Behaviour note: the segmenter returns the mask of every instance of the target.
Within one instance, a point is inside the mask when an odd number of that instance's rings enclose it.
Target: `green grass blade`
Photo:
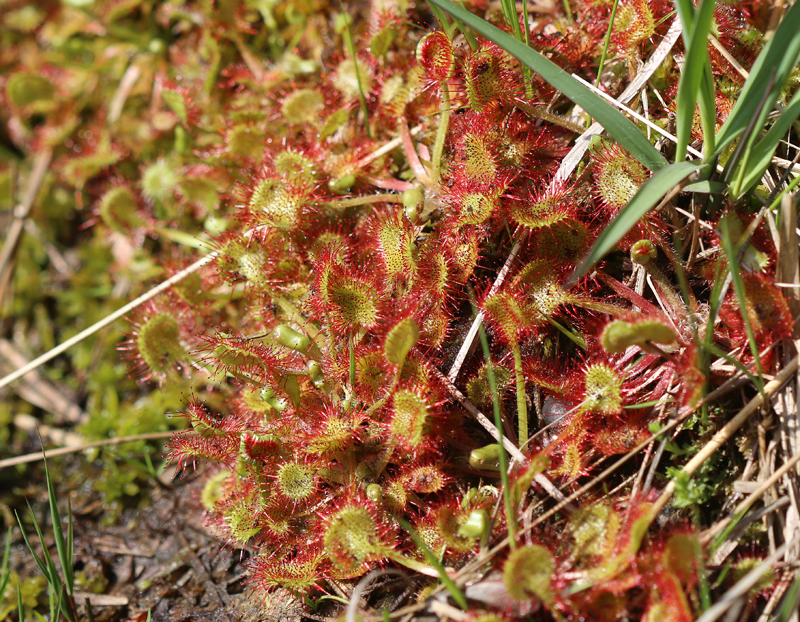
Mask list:
[[[778,622],[788,622],[797,610],[798,606],[800,606],[800,577],[797,577],[793,582],[791,586],[787,591],[785,595],[779,611],[779,616],[772,619]]]
[[[50,576],[49,565],[37,554],[30,541],[19,516],[15,511],[16,518],[25,543],[27,547],[33,556],[36,563],[42,573],[50,583]],[[37,521],[31,509],[31,513],[36,530],[39,531]],[[47,552],[45,548],[45,555]]]
[[[2,561],[0,564],[0,603],[2,600],[8,583],[10,578],[9,563],[9,559],[11,546],[12,532],[10,525],[9,527]]]
[[[682,33],[685,47],[688,49],[688,44],[691,40],[694,26],[695,14],[694,6],[691,0],[675,0],[675,4],[678,15],[681,21]]]
[[[800,115],[800,90],[798,90],[792,98],[789,104],[762,139],[753,147],[745,164],[746,168],[743,172],[740,190],[740,196],[750,191],[759,182],[770,162],[780,142],[789,131],[792,125]]]
[[[700,87],[698,91],[698,100],[700,113],[701,125],[704,138],[703,152],[705,162],[710,163],[715,157],[716,131],[716,111],[715,84],[710,63],[704,67]]]
[[[603,70],[609,47],[611,35],[613,30],[613,26],[618,6],[619,0],[614,0],[611,11],[608,28],[606,34],[599,62],[595,87],[599,87]]]
[[[755,386],[761,391],[763,387],[763,384],[759,378],[752,375],[748,369],[739,361],[720,348],[711,343],[705,346],[708,351],[717,356],[725,360],[736,368]]]
[[[710,94],[708,80],[704,80],[707,70],[710,76],[710,60],[708,52],[708,38],[713,18],[715,4],[714,0],[702,0],[695,15],[691,0],[679,0],[676,4],[682,22],[684,44],[687,50],[683,67],[679,81],[676,110],[676,136],[678,140],[675,159],[680,162],[685,159],[690,138],[696,105],[699,95],[701,99],[701,118],[703,125],[704,136],[708,141],[707,115],[702,113],[707,112],[708,104],[714,105],[713,90],[713,80],[710,85]],[[715,114],[712,113],[710,132],[713,140]]]
[[[721,182],[715,181],[703,180],[687,185],[684,189],[685,192],[690,192],[704,194],[722,194],[727,190],[727,185]]]
[[[358,89],[360,108],[363,116],[365,129],[368,137],[371,137],[371,129],[366,99],[364,91],[355,48],[350,25],[352,20],[345,10],[341,0],[339,1],[344,23],[343,36],[349,54],[353,61],[353,65]]]
[[[656,172],[639,190],[633,198],[617,215],[598,237],[590,251],[564,285],[565,289],[575,284],[579,278],[586,274],[593,265],[614,247],[621,238],[660,201],[662,197],[676,186],[684,182],[695,172],[701,168],[700,164],[689,162],[676,162]]]
[[[714,275],[712,289],[709,298],[709,316],[707,322],[704,342],[703,347],[703,373],[707,378],[709,374],[711,346],[715,334],[713,329],[720,309],[722,305],[722,291],[724,286],[725,280],[722,276],[721,263],[717,262]]]
[[[503,425],[500,412],[500,400],[491,359],[491,353],[483,324],[479,324],[479,336],[487,367],[487,376],[492,396],[493,406],[494,422],[500,436],[498,440],[498,453],[500,474],[502,483],[502,491],[507,521],[510,545],[513,550],[516,546],[517,523],[512,504],[510,483],[508,475],[508,459],[503,442]]]
[[[760,381],[759,389],[763,388],[763,375],[760,362],[759,350],[747,311],[747,302],[745,286],[741,274],[741,268],[738,261],[737,254],[727,218],[722,218],[719,223],[718,228],[722,249],[726,256],[735,292],[747,334],[749,345]]]
[[[654,171],[664,168],[669,162],[653,147],[639,128],[603,99],[544,56],[488,22],[457,6],[448,0],[428,0],[472,28],[475,32],[492,41],[542,77],[546,81],[593,117],[618,143],[647,168]]]
[[[765,118],[793,69],[800,59],[800,3],[795,3],[788,9],[773,36],[765,45],[750,71],[750,75],[738,96],[733,109],[717,135],[716,153],[718,154],[732,141],[742,133],[756,113],[760,101],[770,82],[773,70],[775,71],[775,80],[765,107],[760,116]],[[763,127],[763,119],[759,118],[756,127]]]
[[[449,575],[440,561],[410,524],[403,517],[396,517],[403,529],[409,534],[417,546],[422,552],[429,564],[437,570],[443,583],[457,604],[465,611],[469,611],[468,603],[464,594]]]
[[[74,589],[74,531],[73,516],[71,510],[71,503],[68,499],[68,528],[66,546],[67,544],[67,558],[64,573],[65,577],[69,577],[67,584],[68,593],[71,597]]]
[[[24,604],[22,598],[22,591],[21,580],[17,574],[17,598],[18,616],[18,620],[21,622],[25,620],[24,611]]]
[[[67,591],[70,596],[73,592],[74,576],[72,565],[72,551],[68,549],[58,508],[57,499],[47,463],[46,456],[43,449],[43,457],[52,525],[54,537]],[[69,531],[72,532],[71,518],[70,514],[70,520]]]
[[[432,11],[439,23],[440,27],[450,39],[452,39],[457,28],[456,24],[448,19],[446,14],[438,7],[432,7]]]

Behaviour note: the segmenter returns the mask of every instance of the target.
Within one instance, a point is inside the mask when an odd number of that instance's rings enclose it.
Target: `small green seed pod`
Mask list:
[[[475,538],[482,537],[487,531],[489,523],[489,518],[488,513],[484,510],[473,510],[470,514],[465,523],[461,525],[458,532],[461,536],[469,538]]]
[[[635,263],[643,265],[647,264],[657,256],[657,250],[654,244],[650,240],[644,239],[635,243],[631,248],[631,260]]]
[[[322,388],[325,382],[325,379],[320,366],[316,361],[310,361],[307,366],[308,372],[309,377],[316,388]]]
[[[490,470],[495,471],[499,470],[499,445],[495,443],[472,451],[470,455],[470,466],[475,469]]]
[[[366,487],[366,493],[368,498],[374,502],[379,503],[383,502],[383,493],[380,485],[376,484],[371,484]]]
[[[356,183],[356,177],[352,174],[346,174],[334,180],[331,180],[328,185],[331,191],[337,194],[343,194],[349,191],[352,186]]]
[[[402,200],[405,214],[410,222],[414,223],[418,220],[419,214],[424,203],[424,195],[421,189],[416,187],[407,190],[402,193]]]
[[[310,347],[311,343],[308,337],[296,331],[287,325],[281,324],[274,329],[272,334],[276,341],[281,345],[300,352],[304,352]]]

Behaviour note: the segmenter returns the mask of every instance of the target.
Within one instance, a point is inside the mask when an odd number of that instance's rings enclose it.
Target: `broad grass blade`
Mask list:
[[[718,154],[745,130],[753,116],[756,115],[759,103],[770,82],[774,69],[776,77],[766,105],[759,116],[756,127],[761,127],[777,96],[793,69],[800,59],[800,3],[795,3],[788,9],[773,36],[765,45],[750,71],[750,75],[738,96],[733,109],[717,135],[716,154]]]
[[[537,73],[546,81],[593,117],[619,144],[648,169],[656,172],[669,164],[662,154],[652,146],[645,136],[631,121],[596,94],[544,56],[493,25],[447,0],[428,0],[472,28],[475,32],[492,41]]]
[[[710,61],[708,51],[708,38],[714,13],[715,0],[702,0],[696,13],[691,0],[678,0],[676,4],[683,28],[683,39],[687,51],[678,86],[676,113],[676,136],[678,140],[676,150],[676,161],[684,161],[690,140],[695,108],[702,87],[702,97],[701,108],[707,107],[709,97],[713,107],[713,80],[710,84],[704,79],[707,69],[710,75]],[[705,115],[702,116],[704,135],[708,141]],[[710,130],[713,142],[713,124]],[[712,124],[714,119],[712,113]]]
[[[659,202],[664,195],[677,185],[686,181],[690,176],[701,168],[701,164],[690,162],[676,162],[656,172],[639,190],[633,198],[617,215],[598,237],[588,254],[563,286],[569,287],[575,284],[577,280],[587,273],[592,266],[615,246],[620,239],[644,216]]]

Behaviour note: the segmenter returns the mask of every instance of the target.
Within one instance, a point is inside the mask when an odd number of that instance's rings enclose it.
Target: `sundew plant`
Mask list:
[[[51,183],[80,197],[79,216],[137,283],[171,283],[131,306],[127,338],[118,347],[144,391],[171,385],[184,388],[183,427],[167,444],[167,457],[185,469],[207,466],[201,501],[210,527],[233,547],[250,551],[247,580],[256,593],[315,598],[357,585],[377,571],[401,570],[412,586],[393,606],[413,615],[449,601],[483,622],[514,619],[715,620],[738,598],[747,602],[743,615],[776,610],[793,573],[776,582],[775,563],[797,567],[798,513],[741,522],[759,495],[766,506],[786,494],[795,510],[797,436],[795,322],[800,306],[796,205],[800,39],[800,7],[764,2],[625,0],[522,5],[381,2],[327,6],[312,2],[225,2],[15,4],[0,86],[13,145],[27,154],[53,152]],[[763,482],[773,479],[743,507],[733,481]],[[125,50],[124,64],[92,42]],[[98,103],[93,88],[112,94]]]

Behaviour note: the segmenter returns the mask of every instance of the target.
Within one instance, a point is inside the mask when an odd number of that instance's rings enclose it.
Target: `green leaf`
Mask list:
[[[789,131],[792,125],[800,115],[800,88],[794,95],[787,107],[781,114],[766,134],[752,149],[746,164],[746,169],[743,174],[739,192],[740,196],[751,190],[759,182],[770,162],[779,144]]]
[[[12,531],[9,525],[2,562],[0,564],[0,601],[1,603],[5,593],[6,587],[10,578],[9,563],[9,558],[11,546],[11,541]]]
[[[50,476],[46,457],[43,449],[43,456],[45,471],[47,490],[54,536],[57,548],[59,559],[61,563],[64,580],[68,594],[72,596],[74,581],[72,559],[73,552],[68,548],[67,544],[72,544],[72,519],[70,510],[69,515],[68,538],[65,540],[61,519],[57,503],[57,499],[51,477]],[[54,580],[60,581],[57,574],[54,573]]]
[[[724,194],[728,186],[721,182],[703,180],[685,186],[683,190],[686,192],[690,192],[704,194]]]
[[[764,383],[760,360],[759,350],[747,310],[747,299],[745,285],[741,275],[742,269],[739,262],[729,219],[736,216],[727,215],[720,220],[718,227],[722,249],[728,261],[728,265],[739,307],[743,319],[750,348],[755,364],[759,380],[758,387],[761,392]]]
[[[702,0],[696,14],[691,0],[678,0],[676,4],[683,28],[683,39],[687,51],[679,82],[676,110],[676,131],[677,143],[675,161],[684,161],[690,139],[695,110],[702,83],[703,89],[702,98],[707,99],[709,95],[707,80],[703,80],[706,70],[710,70],[710,60],[708,52],[708,36],[712,22],[715,4],[714,0]],[[704,135],[708,138],[705,116],[702,116]],[[713,83],[712,81],[710,96],[713,105]],[[711,126],[710,130],[712,137],[715,127]]]
[[[386,338],[384,346],[384,353],[387,359],[393,366],[398,368],[402,367],[408,353],[417,342],[420,335],[418,326],[413,318],[407,317],[402,320],[389,331]]]
[[[564,285],[565,289],[571,287],[580,278],[587,273],[592,266],[615,246],[619,240],[627,234],[630,229],[656,205],[667,192],[684,181],[701,168],[701,164],[690,162],[676,162],[658,171],[642,185],[638,192],[601,233],[587,255]]]
[[[544,56],[493,25],[447,0],[427,0],[440,7],[484,37],[492,41],[542,77],[546,81],[594,118],[616,141],[644,166],[651,170],[656,171],[667,166],[668,162],[649,142],[643,133],[628,119],[603,99]]]
[[[800,59],[800,3],[796,3],[788,9],[773,36],[765,45],[750,71],[750,75],[738,96],[732,111],[717,135],[716,155],[720,153],[738,136],[743,132],[756,112],[763,95],[769,86],[774,70],[775,80],[764,108],[759,116],[756,127],[762,127],[764,120],[793,69]]]

